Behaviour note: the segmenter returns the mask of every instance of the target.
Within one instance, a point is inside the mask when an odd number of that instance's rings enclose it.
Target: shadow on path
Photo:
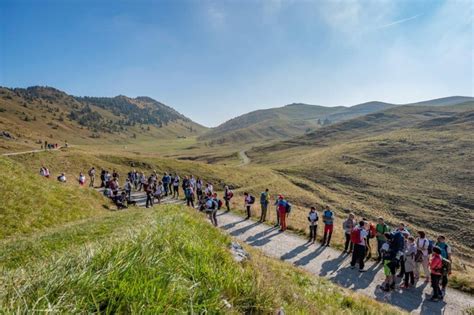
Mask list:
[[[320,274],[318,275],[323,276],[327,276],[328,274],[332,274],[336,273],[338,269],[346,258],[349,256],[345,255],[347,254],[341,253],[337,258],[330,260],[325,261],[321,266]]]
[[[298,266],[302,266],[306,265],[321,254],[323,253],[326,248],[327,247],[321,246],[316,249],[316,250],[294,262],[294,265]]]
[[[272,238],[276,236],[281,234],[281,232],[277,231],[274,233],[266,236],[266,237],[254,240],[254,241],[247,243],[252,246],[259,247],[263,246],[271,241]]]
[[[244,241],[248,243],[250,242],[254,242],[270,233],[272,232],[270,231],[276,230],[276,227],[269,227],[263,231],[249,237]]]
[[[227,230],[231,229],[232,228],[241,223],[246,221],[246,219],[241,219],[241,220],[234,222],[221,226],[222,229]]]
[[[290,259],[295,257],[301,253],[307,250],[308,249],[307,244],[301,245],[288,252],[284,254],[279,258],[282,260],[290,260]]]
[[[246,232],[261,224],[261,222],[254,222],[254,223],[247,225],[241,228],[235,230],[231,232],[230,233],[231,236],[237,236]]]

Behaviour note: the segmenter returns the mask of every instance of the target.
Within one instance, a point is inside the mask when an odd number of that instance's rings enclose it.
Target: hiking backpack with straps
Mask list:
[[[291,203],[287,202],[286,203],[285,207],[286,211],[287,214],[291,213],[292,207]]]
[[[251,195],[250,194],[250,199],[249,204],[254,204],[255,202],[255,197]]]

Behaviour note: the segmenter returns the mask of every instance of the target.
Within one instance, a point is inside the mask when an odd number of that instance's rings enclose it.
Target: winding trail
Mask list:
[[[2,156],[11,156],[27,154],[33,153],[44,152],[58,151],[64,147],[57,147],[59,148],[51,149],[46,149],[48,150],[43,149],[39,149],[27,151],[18,152],[2,153]]]
[[[391,304],[411,313],[431,315],[442,314],[464,314],[467,309],[474,308],[474,297],[454,289],[448,289],[445,300],[437,303],[429,301],[431,294],[431,287],[420,281],[417,287],[405,291],[398,289],[389,293],[383,292],[378,286],[384,281],[383,267],[373,261],[367,262],[366,266],[367,272],[361,273],[356,269],[350,269],[350,256],[344,255],[341,251],[328,247],[322,247],[318,244],[312,245],[304,238],[289,231],[281,233],[277,229],[266,224],[244,219],[234,213],[219,211],[218,216],[219,227],[231,236],[260,250],[267,255],[288,262],[317,276],[324,277],[339,285],[370,297],[379,301]],[[138,206],[144,207],[146,198],[144,192],[133,192],[132,199],[136,201]],[[184,204],[183,200],[166,197],[162,200],[162,204]]]
[[[239,156],[242,161],[240,165],[239,163],[239,166],[243,166],[248,165],[251,161],[249,157],[247,156],[246,151],[247,150],[243,150],[239,151]]]

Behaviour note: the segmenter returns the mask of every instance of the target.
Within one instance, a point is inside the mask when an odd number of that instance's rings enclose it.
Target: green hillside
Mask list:
[[[308,133],[314,132],[321,127],[348,120],[399,106],[398,105],[381,102],[369,102],[348,107],[341,106],[335,107],[328,107],[296,103],[281,107],[254,111],[232,119],[216,127],[201,135],[198,139],[206,142],[211,145],[220,144],[218,145],[235,143],[246,144],[257,144],[262,141],[275,141],[288,139]],[[408,105],[437,106],[455,105],[473,99],[469,97],[447,97]]]
[[[119,96],[111,98],[101,97],[75,97],[53,88],[47,87],[32,87],[25,89],[16,88],[12,89],[0,87],[0,151],[16,151],[34,148],[38,149],[43,142],[63,144],[66,140],[71,144],[127,143],[133,141],[149,139],[172,139],[197,136],[206,129],[173,109],[157,101],[147,97],[130,98],[125,96]]]

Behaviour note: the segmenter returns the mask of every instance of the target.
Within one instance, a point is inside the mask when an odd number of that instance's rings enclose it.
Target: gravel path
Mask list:
[[[240,165],[238,166],[243,166],[248,165],[251,161],[249,157],[247,155],[245,150],[241,150],[243,151],[239,151],[239,157],[240,157],[242,161]]]
[[[339,251],[329,247],[308,244],[305,239],[290,232],[281,233],[275,228],[250,220],[245,220],[236,214],[220,212],[218,219],[219,226],[232,236],[262,251],[267,255],[289,262],[316,275],[325,277],[341,286],[348,288],[383,302],[392,304],[415,314],[463,314],[463,310],[474,307],[474,297],[455,290],[448,289],[445,301],[436,303],[429,301],[431,288],[420,281],[417,288],[404,291],[398,289],[388,294],[382,291],[378,287],[383,281],[384,277],[381,265],[369,261],[366,266],[367,272],[361,273],[356,269],[349,269],[350,258]]]

